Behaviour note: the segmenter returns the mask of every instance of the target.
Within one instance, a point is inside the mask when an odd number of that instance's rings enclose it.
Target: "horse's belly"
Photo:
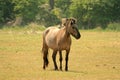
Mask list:
[[[60,45],[56,43],[56,42],[51,40],[47,40],[46,42],[48,47],[54,50],[69,50],[70,48],[71,47],[66,44]]]
[[[62,44],[64,45],[59,45],[59,49],[62,50],[69,50],[70,48],[70,44]]]
[[[57,47],[56,43],[54,39],[54,37],[48,37],[50,38],[46,38],[46,43],[48,47],[52,49],[56,49]]]
[[[52,49],[56,49],[57,45],[56,47],[55,43],[47,41],[47,46]]]

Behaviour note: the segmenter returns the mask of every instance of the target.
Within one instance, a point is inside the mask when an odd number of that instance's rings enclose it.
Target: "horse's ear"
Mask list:
[[[74,18],[71,18],[71,25],[74,24],[78,23],[76,22],[78,21]]]
[[[75,24],[75,23],[74,19],[71,19],[71,25]]]
[[[71,19],[71,25],[75,24],[74,23]]]
[[[66,18],[64,24],[65,27],[67,25],[67,21],[70,19]]]
[[[73,19],[75,24],[77,23],[77,19],[73,18],[75,19]]]

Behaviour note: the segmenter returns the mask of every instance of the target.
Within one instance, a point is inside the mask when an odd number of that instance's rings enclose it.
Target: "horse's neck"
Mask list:
[[[67,31],[65,26],[64,28],[61,29],[61,32],[65,34],[63,34],[64,39],[66,39],[70,37],[70,35]]]

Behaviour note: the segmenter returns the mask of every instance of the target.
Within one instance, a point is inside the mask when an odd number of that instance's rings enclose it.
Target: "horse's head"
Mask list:
[[[78,31],[77,20],[74,18],[70,18],[66,19],[65,27],[66,25],[67,28],[67,32],[71,34],[71,35],[77,39],[79,39],[81,36],[79,30]]]

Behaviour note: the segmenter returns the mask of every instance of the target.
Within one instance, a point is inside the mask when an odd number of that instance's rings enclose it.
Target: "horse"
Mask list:
[[[63,18],[62,17],[60,26],[63,27],[66,22],[67,18]]]
[[[77,22],[75,18],[66,18],[66,22],[64,23],[64,27],[60,28],[52,27],[47,28],[43,33],[43,44],[42,48],[43,56],[43,69],[47,69],[45,68],[47,67],[49,63],[48,58],[48,52],[49,48],[53,50],[52,58],[53,60],[54,66],[54,70],[58,70],[58,67],[56,61],[56,55],[58,51],[59,53],[60,59],[59,57],[60,65],[60,69],[62,72],[62,59],[63,61],[62,55],[62,51],[64,50],[66,51],[66,55],[65,60],[66,60],[65,65],[65,71],[68,71],[68,62],[69,54],[71,46],[71,41],[72,43],[71,38],[71,34],[74,38],[78,39],[82,36],[81,35],[78,29]]]

